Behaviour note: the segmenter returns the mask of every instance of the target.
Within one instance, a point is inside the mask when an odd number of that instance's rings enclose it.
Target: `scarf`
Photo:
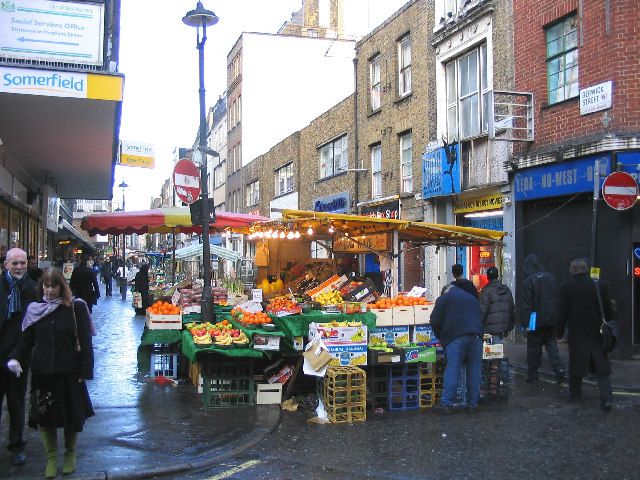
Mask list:
[[[62,299],[58,297],[52,300],[48,300],[45,296],[43,299],[45,303],[40,303],[32,302],[28,307],[22,323],[22,331],[27,330],[25,329],[51,313],[62,303]]]
[[[8,300],[8,309],[7,316],[9,316],[13,313],[20,312],[22,309],[21,294],[19,287],[25,282],[28,277],[27,272],[19,279],[14,278],[7,270],[6,274],[5,274],[9,285],[10,293]]]

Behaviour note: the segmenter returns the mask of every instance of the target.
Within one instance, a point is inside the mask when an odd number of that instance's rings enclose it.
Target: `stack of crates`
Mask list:
[[[154,378],[160,376],[164,376],[165,378],[174,379],[178,378],[178,357],[179,355],[176,343],[159,343],[151,345],[150,358],[150,362],[149,377]]]
[[[389,376],[390,364],[381,364],[379,365],[371,365],[367,367],[367,407],[371,410],[375,410],[379,408],[388,409],[389,401]]]
[[[482,380],[480,396],[481,400],[487,402],[502,402],[507,401],[508,397],[509,383],[509,378],[510,374],[508,358],[496,358],[492,359],[486,359],[482,361]]]
[[[409,364],[391,365],[389,373],[389,387],[388,391],[389,399],[389,410],[407,410],[419,408],[419,387],[420,363],[411,363]]]
[[[329,419],[332,423],[338,423],[360,421],[366,421],[366,398],[367,376],[365,371],[361,368],[350,366],[329,366],[323,384],[323,400],[326,412]]]
[[[445,363],[443,359],[433,363],[420,363],[419,386],[419,406],[422,408],[429,408],[435,406],[440,400],[442,394],[444,382],[444,373]]]
[[[252,359],[243,359],[237,358],[232,361],[208,361],[203,364],[202,372],[203,378],[203,405],[207,408],[236,407],[249,406],[255,405],[254,367]]]

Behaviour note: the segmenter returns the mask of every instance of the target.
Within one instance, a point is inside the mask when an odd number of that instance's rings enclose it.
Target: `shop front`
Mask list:
[[[619,168],[635,170],[636,175],[639,155],[635,154],[615,154],[606,153],[519,170],[514,175],[514,198],[516,202],[516,238],[517,284],[521,285],[524,278],[521,266],[524,259],[529,253],[536,253],[545,268],[552,272],[560,283],[568,279],[570,262],[577,258],[589,259],[592,266],[599,269],[600,279],[607,281],[620,329],[619,353],[625,357],[638,347],[638,316],[636,306],[637,287],[633,271],[635,249],[640,243],[639,216],[637,206],[623,211],[615,210],[602,201],[602,184],[608,175]],[[600,200],[593,203],[596,165],[598,169],[600,181],[597,190]],[[517,304],[522,293],[516,289]],[[594,229],[594,213],[597,219]]]

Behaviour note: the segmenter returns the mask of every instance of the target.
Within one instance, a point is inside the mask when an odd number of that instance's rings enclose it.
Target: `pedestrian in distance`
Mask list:
[[[478,291],[473,282],[463,277],[463,268],[461,264],[457,263],[451,266],[452,275],[455,279],[450,283],[466,291],[474,296],[478,299]]]
[[[101,274],[101,278],[105,285],[105,296],[112,296],[112,280],[114,276],[113,264],[112,263],[110,257],[107,257],[104,262],[100,270]]]
[[[30,278],[37,282],[42,274],[42,269],[38,268],[38,262],[37,257],[29,255],[27,259],[28,265],[27,271]]]
[[[492,344],[502,344],[503,337],[508,335],[515,325],[515,307],[513,297],[511,290],[498,279],[498,269],[494,266],[487,269],[487,277],[489,281],[482,290],[479,295],[479,299],[481,310],[481,315],[485,333],[492,335]]]
[[[596,289],[600,289],[603,310],[606,319],[612,319],[612,311],[606,283],[602,281],[595,281],[588,276],[589,271],[588,262],[584,259],[576,259],[571,262],[570,267],[571,278],[560,286],[558,314],[559,320],[556,333],[561,337],[567,325],[567,343],[569,350],[569,401],[574,402],[580,402],[582,398],[582,378],[589,373],[595,373],[597,381],[601,409],[608,412],[612,409],[613,398],[610,379],[611,367],[607,354],[603,349],[602,338],[600,331],[602,317]]]
[[[84,300],[72,298],[71,292],[61,271],[56,268],[46,268],[38,286],[38,295],[44,302],[30,304],[21,325],[22,334],[7,363],[7,367],[19,378],[24,374],[22,366],[28,359],[32,358],[31,389],[31,407],[27,425],[40,431],[47,459],[45,474],[46,478],[55,478],[57,474],[57,428],[63,428],[65,450],[62,474],[72,474],[76,468],[76,450],[78,433],[82,431],[86,419],[94,415],[85,380],[93,379],[94,362],[92,340],[95,331],[89,310]]]
[[[476,412],[480,393],[481,381],[483,334],[483,328],[479,301],[472,294],[450,283],[436,301],[430,317],[430,323],[435,335],[440,341],[445,351],[446,365],[444,376],[444,387],[441,399],[441,405],[434,407],[436,411],[446,414],[453,413],[452,407],[455,398],[462,365],[466,366],[467,378],[466,383],[467,405],[466,410],[471,413]]]
[[[135,276],[134,283],[135,291],[141,294],[142,301],[142,305],[140,308],[136,308],[136,314],[145,315],[149,304],[149,263],[145,263],[140,266],[139,270]]]
[[[27,388],[27,376],[29,365],[27,361],[24,366],[25,374],[20,378],[15,376],[5,367],[11,352],[17,344],[20,336],[22,321],[29,304],[37,300],[36,283],[27,275],[27,253],[18,248],[13,248],[7,252],[5,264],[6,271],[0,279],[0,414],[5,400],[9,417],[9,443],[7,448],[11,451],[11,464],[20,466],[26,462],[26,456],[23,452],[26,444],[23,439],[25,420],[25,399]]]
[[[97,304],[97,300],[100,296],[99,285],[95,273],[92,268],[87,265],[88,259],[84,254],[81,258],[80,265],[73,270],[69,283],[71,290],[75,296],[84,299],[91,313],[93,305]]]
[[[522,289],[522,328],[527,332],[527,383],[534,383],[538,382],[538,371],[541,364],[542,354],[543,345],[555,372],[557,383],[562,383],[565,377],[565,373],[559,353],[555,335],[555,328],[557,321],[557,315],[559,288],[555,277],[552,273],[545,271],[536,254],[530,254],[524,259],[523,267],[525,276]]]

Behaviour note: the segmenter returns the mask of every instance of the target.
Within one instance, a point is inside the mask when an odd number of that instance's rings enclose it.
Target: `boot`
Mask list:
[[[76,468],[76,449],[78,433],[65,428],[64,432],[65,440],[65,448],[64,461],[62,473],[66,475],[70,474],[74,472]]]
[[[46,478],[55,478],[57,475],[57,432],[55,428],[47,428],[41,427],[40,429],[41,435],[45,450],[47,461],[47,465],[45,471]]]

